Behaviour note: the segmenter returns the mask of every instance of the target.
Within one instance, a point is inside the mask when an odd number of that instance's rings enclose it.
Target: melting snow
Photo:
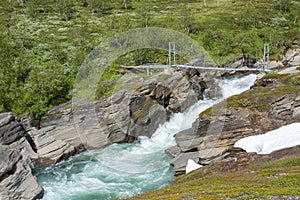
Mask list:
[[[202,165],[197,164],[194,160],[190,159],[188,159],[186,167],[186,173],[188,173],[202,167]]]
[[[271,131],[261,135],[247,137],[240,140],[236,142],[234,146],[237,147],[241,148],[247,151],[248,152],[255,152],[259,154],[268,154],[274,151],[286,148],[295,146],[300,145],[300,123],[294,123],[282,127],[278,129]]]

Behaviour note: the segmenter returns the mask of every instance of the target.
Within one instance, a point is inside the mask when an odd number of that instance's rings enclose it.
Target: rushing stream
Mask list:
[[[38,181],[46,191],[43,199],[52,200],[62,200],[66,199],[77,200],[104,200],[119,197],[124,197],[131,196],[161,187],[170,183],[174,177],[173,171],[169,164],[170,157],[163,152],[168,148],[176,144],[173,135],[180,131],[191,127],[200,112],[220,101],[219,98],[214,100],[202,100],[198,102],[185,112],[174,114],[169,121],[160,126],[151,138],[141,137],[135,143],[129,144],[115,144],[101,150],[84,152],[58,164],[46,168],[37,172]],[[225,80],[220,80],[220,85],[223,90],[223,96],[226,97],[248,90],[255,80],[257,75],[250,75],[245,77]]]

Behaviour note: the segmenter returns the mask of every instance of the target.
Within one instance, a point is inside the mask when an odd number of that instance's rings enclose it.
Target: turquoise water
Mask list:
[[[38,181],[46,191],[43,199],[50,200],[102,200],[132,196],[156,189],[169,184],[173,180],[174,176],[172,169],[169,164],[170,157],[164,153],[166,149],[176,144],[173,135],[181,131],[191,127],[200,112],[220,101],[220,99],[204,100],[198,102],[185,112],[174,114],[169,121],[160,126],[151,138],[141,137],[135,143],[129,144],[115,144],[101,150],[89,151],[80,154],[58,164],[48,167],[45,169],[38,170],[37,175]],[[223,95],[226,97],[243,92],[248,89],[256,79],[256,75],[250,75],[245,77],[228,80],[221,80],[220,85],[223,89]]]
[[[162,152],[154,152],[146,154],[133,153],[129,154],[126,152],[132,152],[135,144],[124,144],[120,145],[113,145],[101,151],[95,151],[85,152],[70,159],[48,168],[38,173],[38,180],[42,185],[46,192],[44,199],[70,199],[77,200],[86,199],[90,200],[95,199],[107,199],[130,196],[158,188],[169,183],[173,178],[173,173],[171,168],[168,163],[169,157]]]

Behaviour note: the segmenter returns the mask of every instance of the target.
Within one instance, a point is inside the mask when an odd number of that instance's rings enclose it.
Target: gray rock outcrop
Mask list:
[[[77,99],[72,102],[65,103],[51,110],[46,114],[45,119],[41,121],[39,130],[32,128],[29,132],[36,145],[38,156],[38,161],[42,164],[47,165],[52,163],[56,163],[86,149],[97,149],[102,148],[113,143],[133,142],[138,136],[146,136],[150,137],[161,124],[167,121],[172,113],[185,111],[189,107],[200,99],[204,90],[208,88],[205,80],[213,80],[201,76],[197,70],[188,70],[184,72],[169,69],[164,72],[153,76],[147,80],[141,78],[124,76],[120,81],[124,88],[114,93],[111,97],[102,99],[94,102],[86,99]]]
[[[240,139],[249,136],[262,134],[269,131],[291,123],[300,122],[300,116],[299,111],[300,109],[300,93],[289,93],[279,98],[271,100],[272,98],[268,99],[270,108],[265,111],[240,107],[230,107],[223,111],[221,109],[218,116],[210,116],[204,113],[199,115],[199,117],[190,129],[178,133],[174,136],[176,141],[177,145],[165,151],[170,154],[173,158],[170,163],[174,168],[175,174],[178,175],[185,173],[186,162],[188,159],[192,159],[202,165],[207,165],[225,160],[235,152],[234,144]],[[263,87],[274,87],[275,82],[271,83]],[[260,87],[262,86],[254,86],[253,92],[255,92],[255,87]]]
[[[43,190],[38,184],[32,172],[33,167],[33,159],[37,159],[37,155],[35,151],[35,146],[27,133],[20,120],[14,117],[12,113],[2,113],[0,116],[0,197],[4,200],[9,199],[37,199],[43,197]]]
[[[282,63],[286,66],[299,66],[300,64],[300,47],[299,47],[295,49],[288,49],[282,57]]]

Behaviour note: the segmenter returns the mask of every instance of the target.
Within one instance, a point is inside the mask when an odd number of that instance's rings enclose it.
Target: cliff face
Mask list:
[[[230,157],[235,150],[233,146],[239,139],[249,136],[262,134],[266,132],[288,124],[300,121],[300,90],[299,73],[294,74],[287,74],[283,75],[277,74],[270,74],[257,81],[251,89],[240,95],[234,96],[206,111],[200,114],[198,120],[194,123],[192,128],[176,134],[175,138],[178,145],[167,150],[173,157],[171,162],[177,175],[185,173],[186,164],[188,159],[192,159],[202,165],[206,165],[225,160]]]
[[[32,173],[33,165],[33,159],[37,159],[36,148],[26,131],[19,118],[15,118],[11,113],[4,113],[0,115],[0,199],[35,199],[43,197],[43,190],[38,184],[35,178]]]
[[[195,70],[188,70],[183,72],[172,69],[156,75],[147,80],[141,78],[125,78],[121,81],[126,90],[121,90],[113,94],[111,97],[102,99],[94,102],[86,99],[82,100],[77,99],[72,102],[65,103],[49,111],[41,122],[39,130],[32,128],[30,134],[37,148],[38,160],[40,163],[46,165],[57,162],[70,156],[89,148],[92,149],[102,148],[113,143],[133,142],[139,136],[146,136],[151,137],[159,125],[167,121],[172,113],[177,112],[181,112],[202,98],[203,91],[207,89],[206,80],[210,80],[209,74],[201,75]]]

